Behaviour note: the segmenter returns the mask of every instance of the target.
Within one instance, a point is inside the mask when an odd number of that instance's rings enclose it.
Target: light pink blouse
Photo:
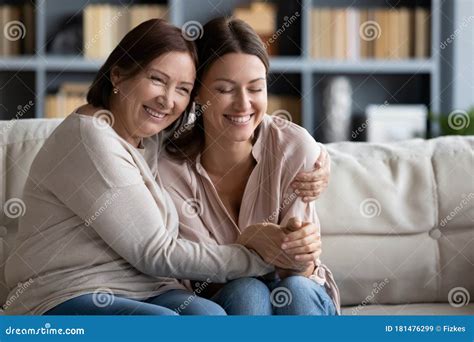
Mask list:
[[[247,182],[240,209],[238,222],[234,222],[222,202],[209,176],[200,162],[200,154],[194,162],[188,161],[178,161],[166,155],[160,156],[158,170],[162,179],[166,179],[165,187],[171,196],[179,213],[180,229],[180,236],[185,239],[220,244],[232,244],[246,227],[259,222],[268,222],[283,225],[292,217],[319,224],[314,202],[304,203],[294,192],[290,184],[299,171],[312,169],[321,151],[320,146],[303,127],[266,114],[256,133],[252,153],[257,163]],[[310,278],[320,284],[325,286],[337,309],[340,313],[340,299],[339,292],[331,271],[318,258],[315,271]]]

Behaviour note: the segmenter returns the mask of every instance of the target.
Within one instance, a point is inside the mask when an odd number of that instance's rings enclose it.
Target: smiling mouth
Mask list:
[[[145,105],[143,105],[144,110],[151,116],[158,119],[162,119],[169,114],[165,113],[161,113]]]
[[[254,113],[253,113],[249,115],[239,116],[228,115],[224,114],[224,117],[230,122],[235,125],[245,125],[250,122],[251,118],[256,114]]]

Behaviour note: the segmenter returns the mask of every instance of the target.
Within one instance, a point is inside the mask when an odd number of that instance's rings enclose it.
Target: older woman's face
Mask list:
[[[125,78],[120,76],[120,71],[112,71],[112,81],[119,90],[119,94],[112,94],[112,101],[116,101],[116,111],[120,111],[119,119],[124,127],[131,136],[140,138],[154,135],[172,124],[185,110],[190,100],[190,95],[194,84],[196,71],[192,58],[188,53],[180,52],[170,52],[155,59],[143,70],[132,78]]]
[[[197,102],[204,104],[209,103],[203,115],[206,136],[210,135],[216,139],[223,139],[232,142],[246,141],[250,139],[254,131],[263,118],[267,108],[266,71],[265,65],[257,56],[241,53],[229,53],[216,60],[210,67],[204,76],[197,95]]]

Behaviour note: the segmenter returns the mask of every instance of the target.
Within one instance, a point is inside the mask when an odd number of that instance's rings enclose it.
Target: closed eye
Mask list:
[[[186,94],[190,94],[190,90],[189,89],[184,87],[179,87],[181,88],[177,88],[178,90],[184,92]]]
[[[154,76],[151,76],[150,78],[154,84],[165,84],[165,82],[162,78]]]
[[[232,89],[225,89],[219,88],[221,89],[217,89],[218,92],[223,94],[227,94],[232,92],[234,90]]]

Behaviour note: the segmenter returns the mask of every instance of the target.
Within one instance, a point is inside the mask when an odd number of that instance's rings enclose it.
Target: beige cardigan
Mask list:
[[[168,156],[160,157],[159,172],[167,181],[165,186],[179,211],[180,223],[180,235],[188,240],[219,244],[234,243],[241,231],[253,223],[268,222],[285,225],[290,218],[294,216],[306,221],[319,223],[314,202],[306,204],[294,193],[290,185],[299,171],[312,169],[320,153],[320,146],[305,129],[295,124],[281,121],[281,119],[265,115],[256,135],[252,153],[257,163],[248,180],[242,200],[238,222],[234,222],[222,203],[212,182],[200,162],[200,154],[194,162],[173,160]],[[325,286],[340,313],[340,299],[339,292],[331,271],[317,259],[317,267],[311,279]],[[200,215],[192,215],[194,209]],[[184,282],[188,287],[190,282]]]
[[[125,141],[111,128],[96,124],[94,117],[73,113],[64,120],[46,141],[34,161],[25,187],[23,199],[26,205],[26,214],[20,220],[16,244],[6,264],[6,279],[12,295],[30,278],[29,287],[5,310],[9,314],[41,314],[68,299],[100,289],[130,298],[143,299],[160,294],[170,289],[184,288],[175,278],[186,278],[224,282],[238,277],[263,275],[274,270],[253,253],[239,245],[219,246],[178,239],[178,216],[170,196],[163,190],[159,177],[155,180],[157,165],[157,153],[161,145],[160,136],[144,139],[144,149],[137,149]]]

